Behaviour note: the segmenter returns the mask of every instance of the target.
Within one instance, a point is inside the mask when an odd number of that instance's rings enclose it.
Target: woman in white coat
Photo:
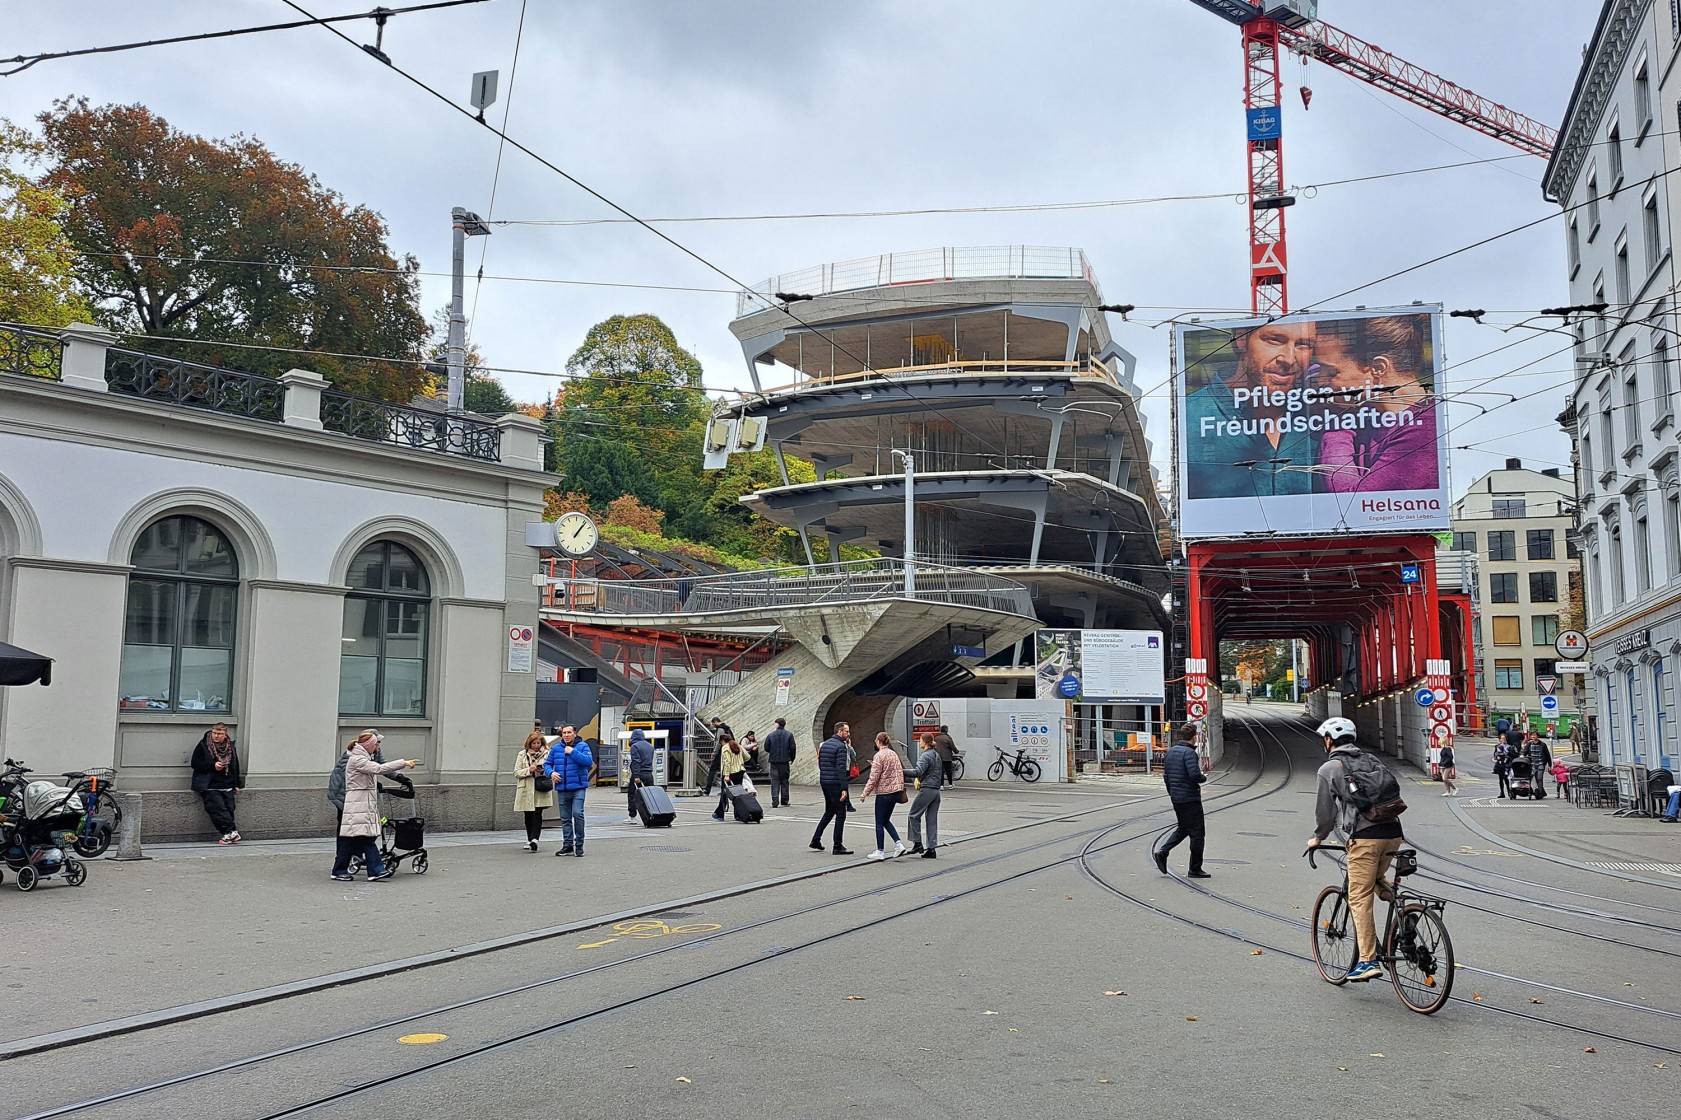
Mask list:
[[[349,747],[345,768],[345,791],[343,812],[338,836],[336,857],[331,874],[334,880],[351,881],[355,878],[348,871],[352,857],[360,855],[368,871],[369,882],[389,879],[394,872],[385,868],[376,841],[380,833],[380,820],[377,803],[376,782],[378,776],[419,765],[417,760],[398,759],[387,763],[375,762],[371,756],[377,751],[383,738],[376,730],[364,730]]]
[[[530,734],[516,757],[512,772],[516,782],[513,810],[523,814],[527,838],[525,846],[529,852],[536,852],[541,835],[544,809],[554,806],[553,782],[543,776],[543,764],[549,749],[539,723]],[[549,787],[542,792],[536,788],[540,779]]]

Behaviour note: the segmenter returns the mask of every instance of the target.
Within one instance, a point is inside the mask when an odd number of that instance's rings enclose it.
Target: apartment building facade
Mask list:
[[[1555,642],[1561,629],[1568,628],[1570,572],[1578,566],[1578,554],[1571,540],[1575,503],[1574,486],[1556,467],[1538,471],[1524,468],[1520,459],[1508,459],[1503,467],[1480,477],[1452,508],[1453,549],[1476,556],[1477,612],[1475,650],[1481,708],[1489,724],[1501,715],[1527,711],[1540,729],[1555,719],[1561,731],[1579,714],[1585,682],[1558,675]],[[1558,700],[1558,716],[1549,716],[1543,710],[1543,684],[1550,680]]]
[[[1681,149],[1674,132],[1681,124],[1681,76],[1675,73],[1681,37],[1681,4],[1634,0],[1607,0],[1600,12],[1543,185],[1545,197],[1564,206],[1571,304],[1606,306],[1599,312],[1573,315],[1576,375],[1566,428],[1574,436],[1579,540],[1584,555],[1587,627],[1595,684],[1601,761],[1674,769],[1678,755],[1674,674],[1681,657],[1681,482],[1677,476],[1677,415],[1681,402],[1674,356],[1681,341],[1675,309],[1674,220]]]

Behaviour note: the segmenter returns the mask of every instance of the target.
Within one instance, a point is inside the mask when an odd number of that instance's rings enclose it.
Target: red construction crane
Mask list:
[[[1288,312],[1288,260],[1283,209],[1293,204],[1283,181],[1280,50],[1287,49],[1320,62],[1531,154],[1549,157],[1557,141],[1556,131],[1316,19],[1319,0],[1191,0],[1195,4],[1239,26],[1243,35],[1249,169],[1250,256],[1252,311],[1257,316]]]

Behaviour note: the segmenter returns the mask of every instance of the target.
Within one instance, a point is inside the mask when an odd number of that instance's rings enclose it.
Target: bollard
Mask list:
[[[123,816],[116,841],[117,852],[112,858],[119,861],[144,860],[149,858],[142,854],[141,834],[142,820],[142,796],[137,793],[121,793],[116,794],[121,804]]]

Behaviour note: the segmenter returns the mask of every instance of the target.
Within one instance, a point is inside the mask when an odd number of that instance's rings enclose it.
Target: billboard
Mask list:
[[[1160,704],[1165,702],[1164,645],[1161,631],[1087,629],[1083,630],[1039,630],[1036,639],[1036,698],[1088,704]]]
[[[1355,531],[1434,531],[1448,528],[1450,511],[1446,465],[1446,409],[1440,406],[1440,307],[1434,306],[1176,326],[1178,491],[1182,537],[1189,539],[1261,532],[1284,535],[1327,535]]]

